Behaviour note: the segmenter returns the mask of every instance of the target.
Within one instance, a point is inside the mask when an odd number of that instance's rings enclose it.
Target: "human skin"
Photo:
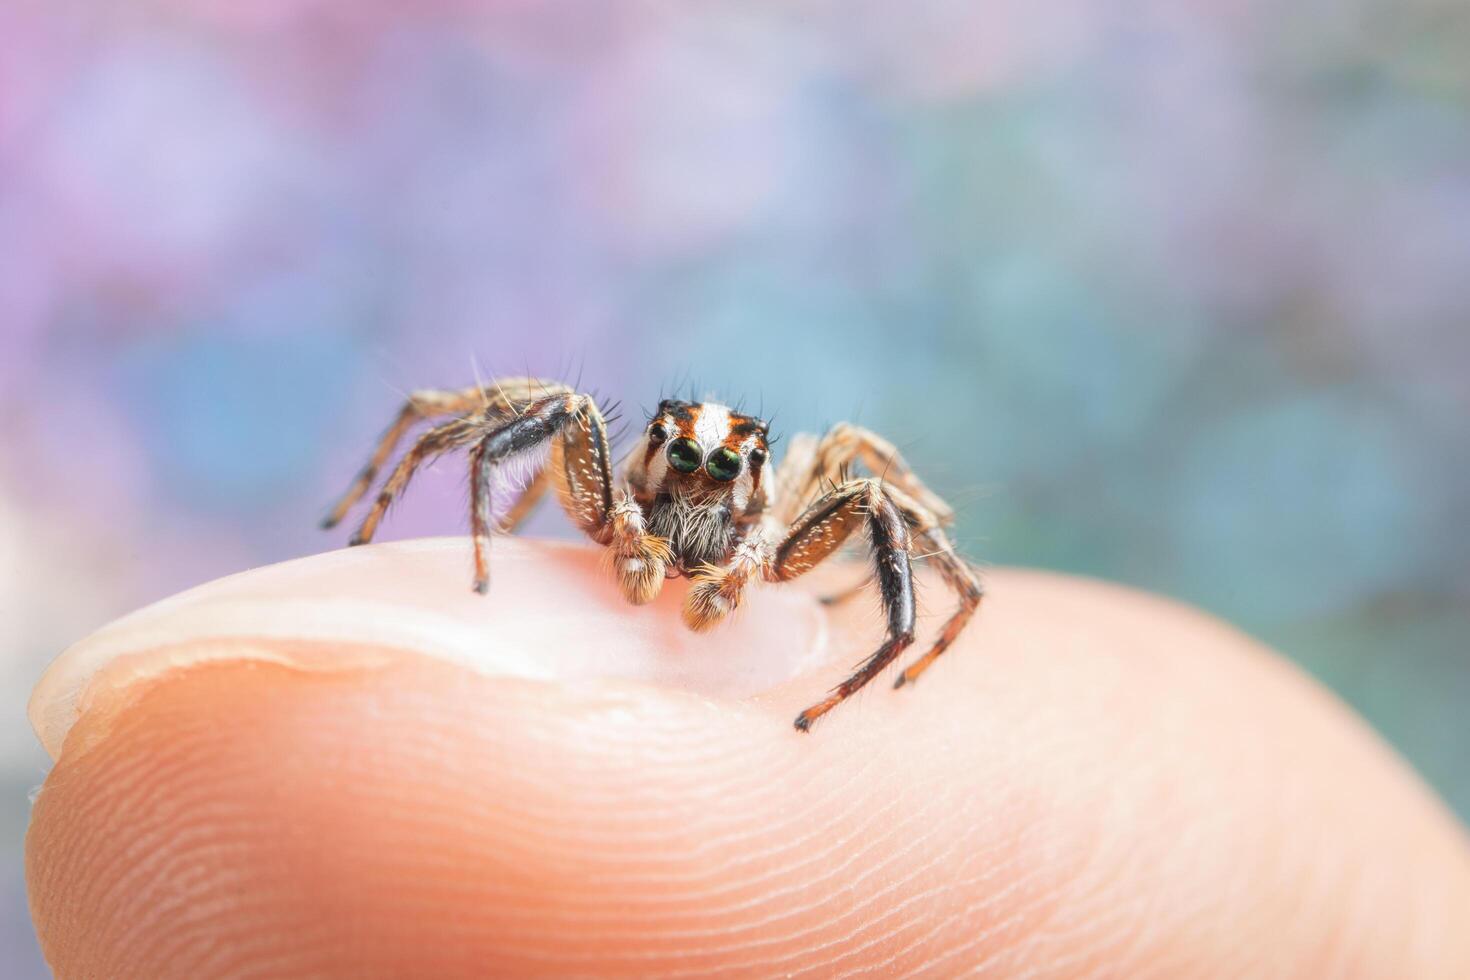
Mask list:
[[[472,596],[464,541],[371,545],[217,582],[74,650],[40,687],[32,712],[57,760],[35,804],[26,857],[32,912],[46,958],[59,977],[979,975],[1045,977],[1470,977],[1470,851],[1462,829],[1415,775],[1352,714],[1299,671],[1232,628],[1168,601],[1105,583],[1031,571],[991,570],[984,607],[958,643],[914,687],[893,691],[888,673],[803,735],[790,722],[878,642],[881,619],[868,596],[824,610],[799,586],[757,589],[733,621],[699,637],[678,626],[679,581],[647,608],[623,605],[597,550],[497,540],[490,597]],[[940,582],[921,575],[921,645],[951,602]]]

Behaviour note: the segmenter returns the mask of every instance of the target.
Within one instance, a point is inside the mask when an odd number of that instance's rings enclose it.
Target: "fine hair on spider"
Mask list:
[[[842,682],[796,717],[795,728],[804,731],[895,661],[915,640],[914,560],[933,565],[957,601],[930,648],[896,676],[895,688],[916,681],[964,630],[984,596],[974,567],[957,553],[949,536],[954,511],[914,474],[894,445],[866,428],[842,422],[821,435],[794,435],[779,466],[773,463],[769,420],[711,401],[662,398],[618,467],[607,428],[618,419],[616,404],[601,408],[595,396],[559,382],[516,376],[456,390],[417,390],[406,399],[367,461],[321,524],[334,528],[371,489],[399,443],[418,423],[431,422],[392,467],[351,538],[352,545],[370,542],[387,511],[422,464],[452,450],[468,451],[474,590],[488,592],[492,532],[516,530],[552,486],[572,524],[610,552],[619,589],[630,604],[649,603],[671,577],[689,579],[682,619],[697,632],[713,628],[740,605],[747,584],[791,582],[865,535],[872,560],[872,576],[823,602],[835,602],[875,585],[886,621],[883,642]],[[853,475],[857,463],[870,475]]]

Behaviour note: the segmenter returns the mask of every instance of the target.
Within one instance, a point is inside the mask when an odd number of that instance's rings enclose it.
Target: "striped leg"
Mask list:
[[[386,482],[360,525],[349,541],[349,545],[360,545],[370,542],[388,508],[403,491],[416,471],[424,462],[447,451],[466,445],[474,440],[478,431],[474,420],[456,419],[429,430],[405,453]]]
[[[808,731],[812,723],[868,683],[914,641],[915,606],[910,558],[911,540],[908,523],[890,494],[876,479],[850,480],[821,497],[796,521],[775,552],[766,576],[776,581],[791,581],[836,552],[858,528],[867,526],[878,586],[886,618],[885,641],[824,699],[801,712],[794,723],[799,730]]]
[[[902,672],[895,681],[894,688],[901,687],[916,680],[953,642],[975,613],[983,597],[983,588],[973,568],[957,553],[936,516],[902,491],[890,486],[889,492],[907,522],[919,548],[923,549],[923,560],[937,567],[943,580],[958,598],[958,606],[943,626],[931,649]]]
[[[928,652],[908,666],[895,680],[895,688],[914,682],[947,649],[966,626],[980,605],[984,594],[983,588],[973,569],[958,555],[942,530],[936,528],[929,531],[915,533],[919,544],[926,549],[926,560],[936,565],[945,581],[958,597],[959,605],[941,629],[940,634]]]
[[[630,497],[614,494],[611,453],[603,416],[590,396],[574,393],[547,397],[525,405],[515,405],[515,417],[484,436],[472,453],[472,522],[474,536],[476,591],[488,590],[488,555],[490,547],[492,503],[498,465],[504,460],[551,441],[551,460],[513,507],[506,523],[518,522],[549,485],[555,485],[564,510],[579,529],[595,541],[611,548],[623,596],[634,604],[648,602],[661,590],[670,556],[666,542],[645,532],[642,512]]]
[[[581,404],[582,395],[551,395],[526,404],[516,405],[508,421],[503,419],[480,438],[471,452],[471,519],[475,569],[474,590],[484,595],[490,586],[488,565],[493,511],[493,498],[499,467],[507,459],[536,448],[564,431],[572,421],[577,409],[595,411],[588,398],[586,407]]]
[[[483,398],[479,389],[471,388],[458,391],[427,390],[415,392],[407,399],[378,443],[369,459],[321,523],[322,529],[329,529],[337,525],[367,491],[398,443],[415,423],[438,416],[450,414],[464,415],[482,406]]]
[[[511,378],[457,390],[428,389],[415,392],[409,396],[376,446],[370,458],[320,524],[325,530],[336,526],[367,491],[398,443],[416,423],[445,415],[455,415],[465,418],[476,416],[487,418],[515,414],[517,405],[523,405],[536,399],[571,392],[565,385],[532,378]]]
[[[823,486],[845,481],[852,464],[860,460],[872,476],[896,487],[932,515],[939,524],[947,526],[953,521],[953,510],[917,477],[894,445],[869,429],[844,422],[834,426],[818,440],[806,433],[795,437],[777,475],[778,499],[781,509],[779,516],[786,521],[794,520],[801,506],[815,497]]]

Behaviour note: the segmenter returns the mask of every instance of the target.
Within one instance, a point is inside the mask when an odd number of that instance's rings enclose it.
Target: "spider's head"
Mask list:
[[[637,484],[685,497],[728,499],[739,509],[758,491],[769,454],[767,423],[713,402],[696,403],[667,399],[659,403],[631,460],[631,474]]]

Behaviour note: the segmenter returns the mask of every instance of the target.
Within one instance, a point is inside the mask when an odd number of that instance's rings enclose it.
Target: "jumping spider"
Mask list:
[[[882,645],[824,699],[800,713],[794,723],[802,731],[885,669],[914,640],[915,606],[911,561],[917,557],[932,563],[959,600],[931,649],[897,676],[895,687],[914,681],[950,646],[979,605],[983,593],[974,571],[955,551],[945,532],[954,513],[914,475],[892,445],[868,430],[843,422],[821,437],[795,436],[783,464],[772,468],[766,422],[712,402],[661,401],[616,478],[604,417],[592,397],[563,384],[519,377],[457,391],[429,390],[412,393],[358,476],[322,524],[333,528],[363,496],[401,438],[417,421],[453,416],[422,434],[394,468],[350,543],[368,543],[388,508],[423,462],[452,449],[469,447],[475,591],[487,592],[493,492],[505,483],[500,464],[550,443],[550,459],[525,488],[500,524],[513,531],[554,482],[567,515],[594,541],[611,549],[618,584],[629,603],[647,603],[670,577],[691,579],[682,613],[688,627],[707,631],[737,607],[751,579],[786,583],[838,551],[856,530],[866,527],[887,622]],[[873,476],[849,479],[848,468],[859,460]]]

